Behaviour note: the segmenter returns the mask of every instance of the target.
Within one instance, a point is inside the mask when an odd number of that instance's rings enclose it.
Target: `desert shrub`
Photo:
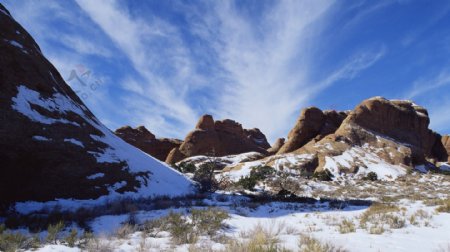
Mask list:
[[[76,228],[72,228],[70,232],[65,238],[65,240],[69,247],[74,247],[77,241],[78,237],[78,230]]]
[[[314,171],[313,177],[321,181],[331,181],[333,177],[333,175],[329,170],[325,169],[326,170],[315,172]]]
[[[182,162],[177,165],[175,163],[172,167],[179,171],[183,173],[194,173],[196,170],[196,165],[190,162]]]
[[[397,206],[390,204],[376,203],[374,203],[361,215],[360,220],[361,224],[363,224],[367,222],[375,222],[379,220],[382,216],[383,215],[387,213],[396,212],[400,211],[400,210]]]
[[[237,183],[239,185],[243,188],[247,190],[253,191],[255,186],[256,186],[257,180],[255,177],[248,176],[244,176],[239,179]]]
[[[278,246],[279,240],[277,236],[273,233],[268,230],[264,229],[261,225],[257,225],[247,233],[241,234],[241,240],[230,240],[226,247],[225,251],[242,252],[269,252],[286,251],[286,250]]]
[[[168,232],[171,234],[171,240],[176,244],[196,243],[197,238],[194,232],[194,225],[188,221],[185,217],[178,213],[171,212],[166,218],[165,220],[167,223]]]
[[[261,181],[265,179],[274,174],[275,174],[275,169],[269,166],[258,166],[252,168],[249,175],[247,176],[241,177],[237,184],[241,186],[245,189],[253,191],[258,181]]]
[[[377,173],[373,172],[369,172],[363,179],[365,180],[374,181],[378,180],[378,178]]]
[[[436,210],[436,211],[441,212],[445,212],[450,213],[450,199],[444,199],[446,200],[441,200],[440,203],[437,204],[441,205],[437,207]]]
[[[56,244],[58,239],[60,238],[61,233],[64,228],[64,222],[60,221],[55,224],[50,224],[47,229],[47,233],[46,241],[50,243]]]
[[[275,174],[275,169],[269,166],[256,166],[258,167],[254,167],[251,169],[250,176],[256,178],[257,180],[261,180],[265,179],[270,176],[274,174]]]
[[[341,234],[349,233],[357,231],[356,230],[355,224],[350,220],[346,219],[345,218],[342,222],[338,224],[338,229]]]
[[[196,229],[198,233],[202,234],[206,234],[211,236],[216,234],[218,230],[220,230],[223,226],[223,221],[229,217],[227,212],[217,208],[213,208],[209,208],[204,210],[200,209],[191,209],[191,216],[192,222]]]
[[[383,226],[384,225],[374,225],[370,227],[368,231],[370,235],[371,234],[378,234],[376,235],[382,234],[386,231],[385,230]]]
[[[0,235],[0,251],[9,252],[13,252],[18,251],[22,249],[28,249],[32,247],[33,243],[33,239],[24,235],[19,232],[13,232],[3,231]]]
[[[193,180],[198,182],[200,186],[200,190],[204,192],[212,192],[218,189],[218,183],[216,179],[215,180],[214,172],[216,169],[216,163],[213,161],[202,164],[199,167],[194,173]]]
[[[100,239],[94,238],[88,240],[85,246],[85,250],[88,252],[112,252],[114,251],[114,247],[111,241],[111,240],[106,237],[104,237]]]
[[[388,224],[390,228],[395,229],[399,229],[405,227],[405,219],[402,218],[398,216],[391,214],[387,214],[383,216],[383,222]]]
[[[299,251],[302,252],[343,252],[347,250],[335,246],[329,243],[322,242],[315,238],[311,236],[307,235],[301,235],[299,241]]]
[[[135,226],[128,223],[126,223],[122,225],[116,230],[115,231],[115,235],[120,239],[124,239],[126,238],[136,230]]]
[[[370,234],[380,234],[384,233],[386,225],[393,229],[399,229],[404,227],[406,222],[404,218],[395,214],[395,213],[400,211],[400,208],[391,204],[375,203],[365,211],[360,217],[360,227],[367,229]]]

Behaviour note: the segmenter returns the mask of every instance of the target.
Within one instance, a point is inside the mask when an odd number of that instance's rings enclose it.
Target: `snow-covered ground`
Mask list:
[[[400,206],[406,208],[395,213],[405,220],[405,226],[400,228],[390,228],[385,224],[385,231],[381,234],[372,234],[367,230],[359,226],[360,219],[368,207],[364,206],[351,206],[341,210],[331,209],[325,204],[308,205],[297,203],[270,203],[253,208],[240,207],[234,208],[226,206],[221,207],[230,212],[230,218],[225,221],[228,228],[220,232],[233,240],[244,240],[242,234],[250,232],[257,227],[261,228],[270,233],[278,239],[278,246],[293,251],[300,251],[299,240],[301,235],[306,235],[314,237],[324,243],[329,243],[349,251],[435,251],[441,248],[446,248],[450,243],[449,237],[450,227],[450,213],[436,213],[433,206],[426,206],[421,203],[407,201],[403,201]],[[142,232],[134,232],[126,238],[122,239],[109,235],[121,225],[127,218],[127,214],[118,216],[103,216],[96,219],[91,223],[94,231],[100,237],[98,242],[106,244],[115,251],[189,251],[189,248],[195,247],[220,251],[227,248],[225,244],[203,237],[195,245],[172,245],[168,232],[163,232],[157,237],[145,237]],[[150,212],[139,212],[137,218],[141,220],[157,218],[168,214],[169,210]],[[83,251],[80,249],[71,248],[61,245],[48,245],[36,251]],[[338,226],[344,219],[354,223],[356,231],[347,233],[341,233]],[[411,216],[416,216],[418,211],[425,211],[421,214],[430,217],[418,218],[411,222]],[[176,209],[182,212],[187,209]]]
[[[97,238],[94,245],[98,248],[108,248],[113,251],[230,251],[230,241],[249,241],[255,234],[255,230],[262,230],[275,239],[278,249],[284,248],[288,251],[307,251],[301,237],[312,237],[324,244],[349,251],[449,251],[450,215],[449,210],[437,211],[445,203],[444,199],[450,199],[450,177],[445,175],[414,173],[394,181],[363,181],[344,184],[337,181],[324,182],[316,181],[301,181],[305,196],[309,195],[312,198],[300,198],[290,201],[281,201],[272,199],[267,201],[253,200],[244,196],[221,192],[210,195],[205,198],[193,200],[191,207],[176,207],[169,205],[165,208],[150,210],[137,210],[133,216],[138,223],[161,218],[173,211],[188,216],[191,208],[203,209],[209,206],[217,207],[228,212],[230,216],[224,222],[224,228],[215,236],[201,236],[192,244],[174,244],[169,233],[164,231],[152,236],[140,231],[133,231],[124,237],[119,238],[116,231],[132,216],[128,213],[120,215],[101,215],[90,221],[89,225]],[[57,245],[45,245],[36,251],[86,251],[80,248],[70,248],[62,243]],[[354,201],[344,200],[350,198],[360,200]]]

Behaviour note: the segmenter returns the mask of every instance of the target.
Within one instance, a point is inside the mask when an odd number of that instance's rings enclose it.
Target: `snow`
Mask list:
[[[64,142],[68,142],[73,144],[76,145],[80,146],[80,147],[84,148],[84,147],[83,143],[75,139],[71,138],[69,139],[64,139]]]
[[[68,112],[73,112],[78,114],[82,114],[83,112],[75,103],[68,98],[58,93],[54,94],[54,96],[47,99],[41,98],[38,92],[27,88],[26,86],[20,85],[18,88],[17,96],[12,98],[13,103],[12,108],[27,117],[32,121],[39,122],[45,124],[49,124],[60,123],[71,124],[79,126],[77,123],[68,121],[68,120],[60,118],[53,118],[47,117],[41,114],[35,110],[31,108],[31,104],[41,107],[49,111],[53,112],[57,111],[58,113],[65,114]]]
[[[359,167],[358,171],[356,175],[364,176],[370,172],[374,172],[377,173],[378,179],[385,180],[392,180],[397,178],[406,174],[406,170],[404,167],[397,165],[393,165],[388,163],[368,149],[363,147],[356,146],[346,151],[340,155],[331,157],[325,157],[325,162],[324,169],[328,170],[332,173],[334,177],[333,179],[341,178],[344,176],[341,171],[341,169],[349,168],[354,167]]]
[[[42,141],[50,141],[52,140],[43,136],[40,136],[36,135],[38,136],[33,136],[32,138],[33,140]]]
[[[11,17],[6,11],[0,8],[0,12],[3,13],[3,14],[8,16]]]
[[[67,199],[59,199],[47,202],[20,202],[15,205],[16,210],[22,213],[28,213],[39,210],[46,207],[52,207],[57,206],[67,210],[75,210],[81,207],[87,207],[102,204],[107,201],[127,197],[135,198],[140,197],[150,197],[164,195],[172,197],[195,193],[194,183],[182,174],[158,160],[130,145],[115,135],[100,122],[87,116],[82,106],[76,103],[69,98],[59,93],[55,93],[51,98],[42,98],[39,93],[20,84],[17,96],[13,98],[13,109],[26,116],[31,120],[45,124],[62,123],[69,123],[79,125],[62,118],[51,118],[44,116],[31,108],[31,104],[38,106],[50,111],[59,113],[63,115],[72,112],[80,115],[83,119],[101,132],[104,136],[90,135],[93,140],[105,143],[108,147],[101,152],[87,152],[94,155],[99,163],[107,162],[112,163],[126,162],[128,171],[133,174],[140,172],[148,174],[135,178],[141,182],[141,185],[136,192],[126,192],[122,194],[115,192],[113,188],[120,188],[123,184],[117,184],[111,187],[110,194],[101,197],[97,199],[81,200]],[[72,144],[82,144],[77,140],[73,139],[69,139]]]
[[[329,204],[319,202],[314,204],[275,202],[264,204],[251,208],[232,206],[235,201],[231,198],[220,207],[230,213],[230,217],[223,222],[229,227],[219,232],[236,241],[245,241],[243,234],[248,233],[258,227],[278,238],[278,247],[299,251],[299,238],[302,234],[311,236],[322,242],[327,242],[351,252],[368,251],[366,252],[387,251],[410,252],[436,251],[440,248],[445,248],[449,245],[448,235],[450,224],[450,213],[436,213],[433,207],[426,206],[420,202],[411,202],[407,200],[402,200],[398,202],[399,207],[405,209],[392,213],[406,220],[404,227],[399,229],[387,228],[383,234],[372,234],[359,226],[359,218],[367,210],[368,206],[348,206],[341,210],[330,208]],[[162,232],[156,237],[143,237],[141,232],[135,232],[125,239],[121,239],[111,236],[128,218],[127,214],[121,215],[107,215],[96,218],[89,223],[93,232],[100,237],[99,242],[108,242],[113,251],[124,252],[138,251],[144,240],[148,246],[144,251],[163,251],[167,250],[188,252],[191,246],[186,244],[174,245],[170,243],[170,233]],[[173,211],[185,214],[188,209],[180,208],[149,211],[141,211],[136,213],[136,219],[141,223],[146,220],[159,218]],[[346,233],[340,233],[337,225],[344,219],[349,220],[355,224],[356,232]],[[205,237],[200,237],[196,245],[208,244],[216,251],[224,249],[225,245]],[[75,248],[70,248],[60,245],[48,245],[36,251],[80,251]],[[418,219],[416,225],[411,224],[408,219],[419,210],[423,211],[430,216],[429,220]],[[221,203],[212,201],[212,205]]]
[[[450,164],[446,163],[445,164],[441,164],[440,169],[443,171],[450,171]]]
[[[23,45],[14,40],[10,40],[9,42],[10,44],[23,50],[24,49]]]
[[[105,174],[103,173],[98,173],[91,175],[87,177],[87,179],[91,179],[91,180],[99,178],[104,177]]]

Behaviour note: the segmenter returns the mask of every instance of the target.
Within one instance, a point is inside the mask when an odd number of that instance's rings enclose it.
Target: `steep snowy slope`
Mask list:
[[[0,88],[0,173],[0,203],[5,204],[21,201],[47,201],[57,199],[92,199],[110,197],[117,195],[148,196],[155,195],[182,195],[192,192],[192,182],[176,171],[148,155],[131,146],[115,135],[98,121],[66,83],[54,67],[43,55],[33,38],[15,21],[4,7],[0,5]]]

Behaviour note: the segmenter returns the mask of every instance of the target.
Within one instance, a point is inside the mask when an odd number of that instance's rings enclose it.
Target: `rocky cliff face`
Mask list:
[[[165,161],[168,155],[171,150],[180,146],[182,141],[177,139],[161,138],[156,138],[154,134],[147,130],[144,126],[140,126],[134,129],[129,126],[125,126],[116,130],[114,133],[128,143],[138,148],[148,154],[156,158],[161,161]]]
[[[446,135],[444,136],[443,136],[441,140],[444,147],[445,147],[448,157],[448,162],[450,162],[450,135]]]
[[[429,161],[446,160],[447,156],[443,151],[443,146],[440,140],[440,136],[428,128],[429,120],[427,110],[409,101],[400,101],[394,100],[390,101],[380,97],[376,97],[362,102],[348,115],[336,132],[315,143],[311,142],[295,152],[299,154],[309,154],[318,160],[317,170],[331,169],[336,173],[355,173],[360,169],[367,168],[376,169],[376,164],[383,164],[406,168],[425,164]]]
[[[284,145],[278,150],[277,154],[282,154],[291,152],[296,150],[300,148],[312,140],[317,141],[329,134],[334,133],[340,125],[347,115],[345,112],[327,111],[322,111],[315,107],[310,107],[303,110],[293,129],[289,132],[288,139]]]
[[[166,162],[171,164],[179,161],[183,158],[200,155],[209,155],[222,156],[254,151],[266,154],[266,149],[270,146],[267,141],[265,135],[258,129],[247,130],[242,128],[242,125],[232,120],[227,119],[220,121],[216,121],[209,115],[204,115],[199,120],[195,129],[188,134],[180,147],[175,149],[170,152],[166,160]]]
[[[3,203],[32,200],[45,201],[60,198],[91,199],[106,195],[128,192],[148,195],[161,194],[166,190],[175,194],[184,194],[189,191],[190,182],[181,175],[119,139],[100,123],[65,82],[53,65],[43,56],[39,47],[30,35],[15,21],[4,7],[0,4],[0,88],[0,115],[1,119],[0,130],[0,198]]]
[[[285,168],[294,169],[311,173],[327,170],[336,178],[351,176],[364,176],[369,172],[376,172],[381,179],[390,179],[406,174],[406,171],[420,165],[431,166],[439,161],[447,161],[448,157],[445,145],[448,151],[448,137],[443,137],[429,129],[429,119],[427,111],[423,108],[409,101],[387,100],[380,97],[376,97],[364,101],[352,111],[347,113],[329,111],[323,112],[316,108],[308,108],[303,111],[293,130],[289,134],[289,139],[280,149],[276,155],[261,160],[257,165],[269,165],[281,170]],[[239,169],[239,167],[226,167],[227,170]]]
[[[278,138],[275,142],[271,148],[267,149],[269,155],[273,155],[276,154],[285,143],[285,138]]]

